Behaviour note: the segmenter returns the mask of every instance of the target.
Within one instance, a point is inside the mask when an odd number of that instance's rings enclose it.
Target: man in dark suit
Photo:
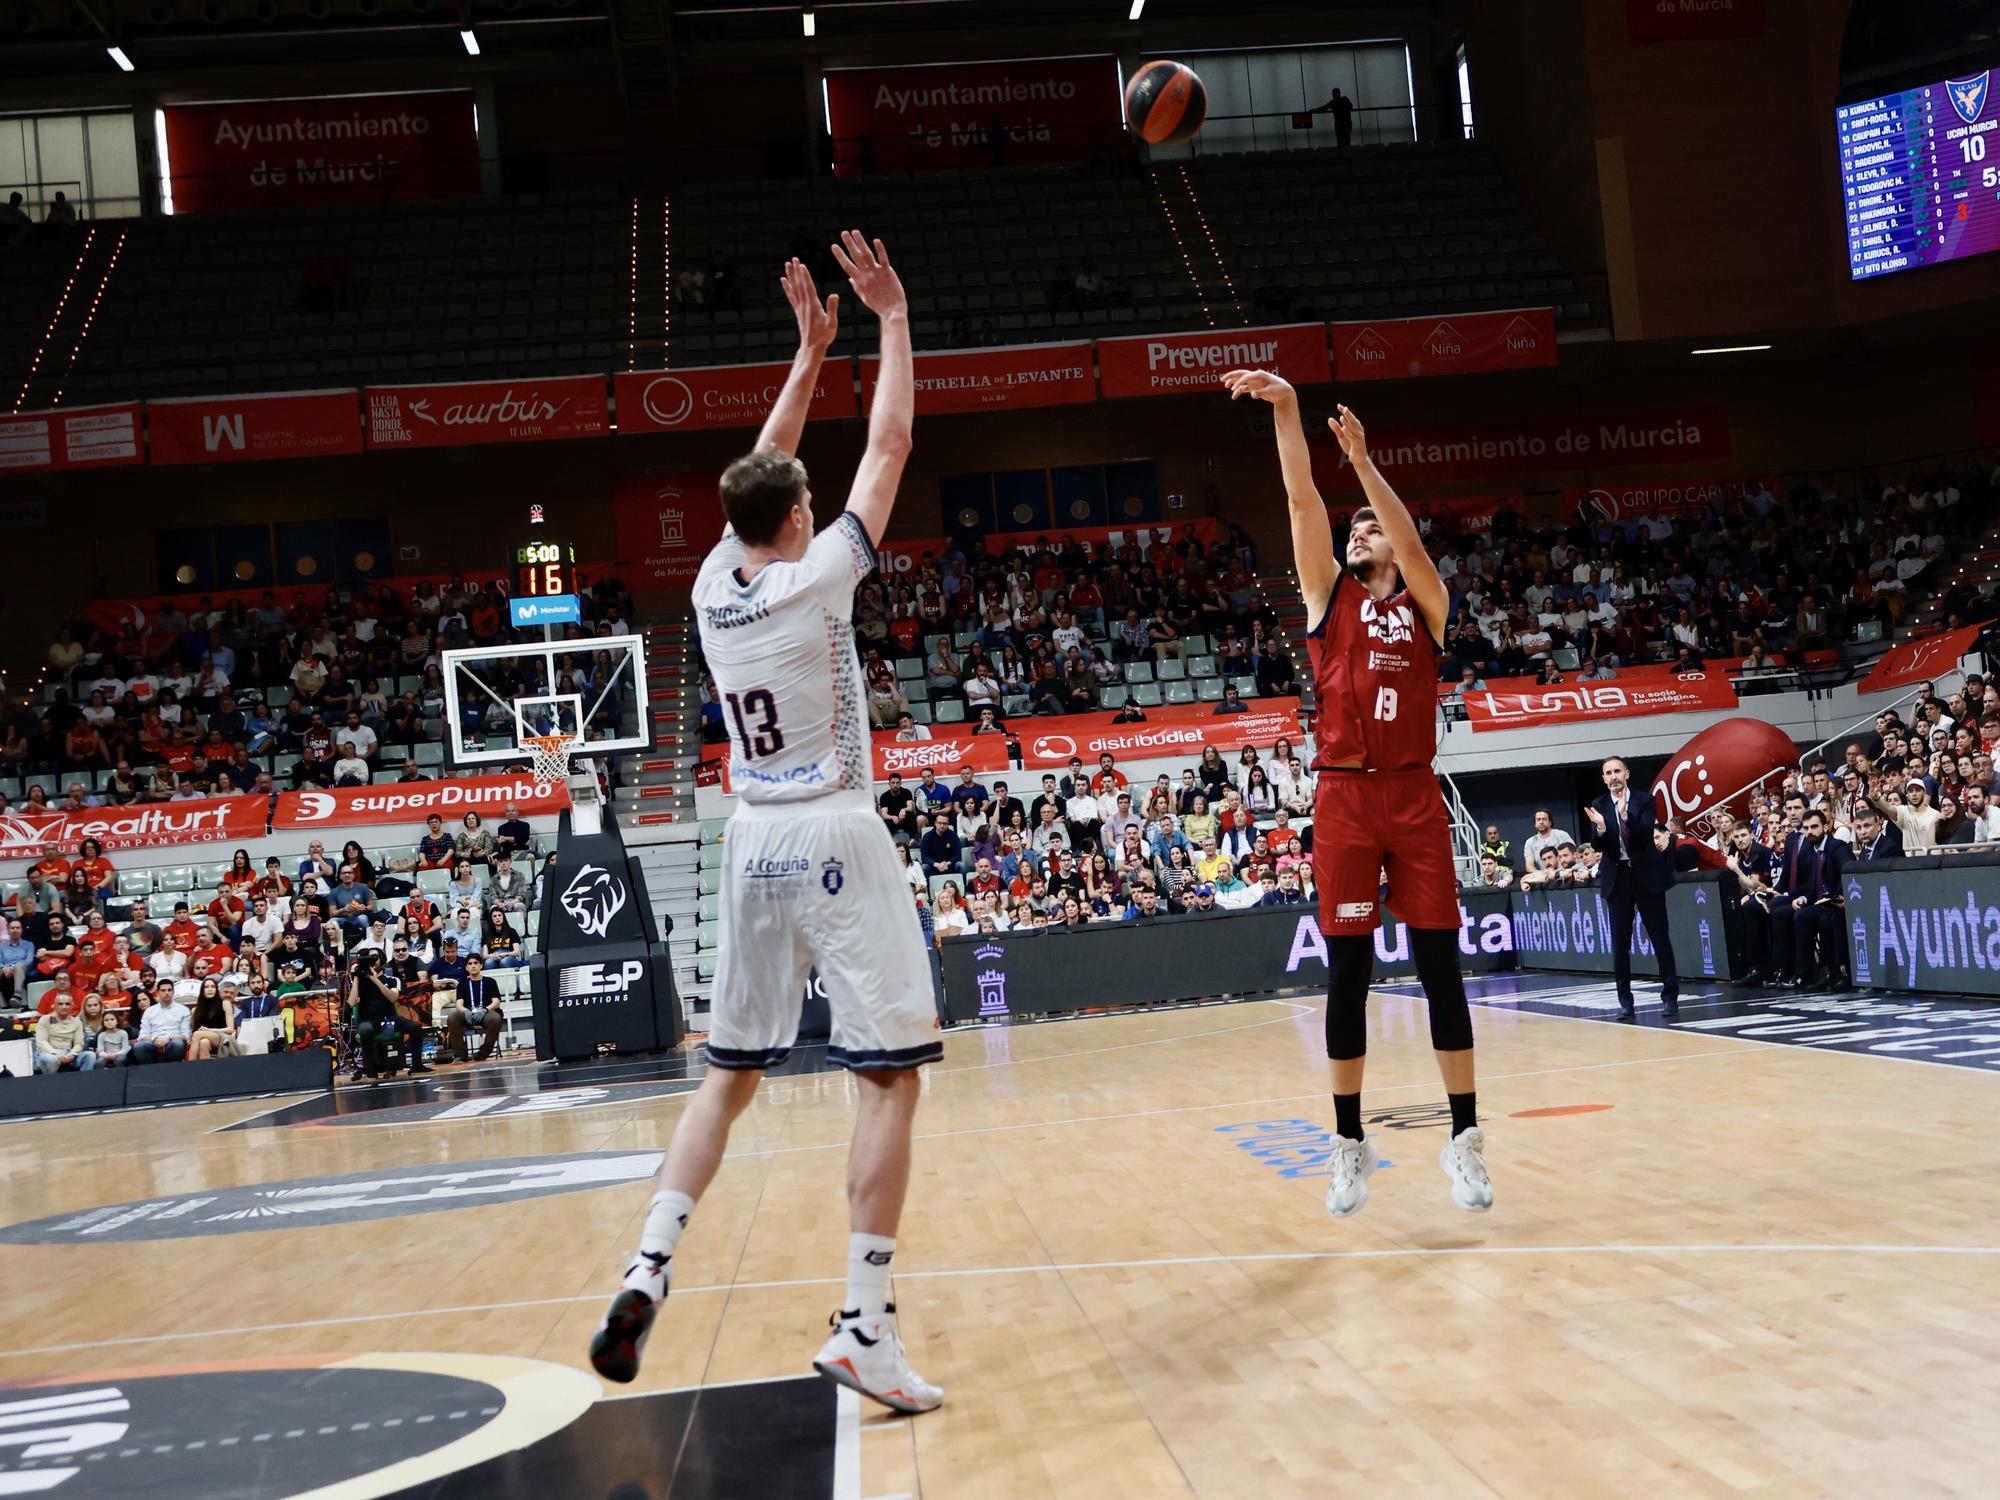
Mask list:
[[[1652,798],[1631,791],[1629,766],[1619,756],[1605,760],[1601,773],[1607,792],[1585,809],[1594,829],[1592,840],[1603,856],[1598,879],[1611,907],[1614,975],[1621,1017],[1630,1018],[1634,1013],[1631,985],[1631,946],[1635,911],[1641,918],[1659,959],[1664,1013],[1670,1020],[1678,1015],[1679,976],[1667,923],[1665,894],[1674,884],[1675,871],[1673,858],[1658,848],[1654,835],[1657,824]]]
[[[1879,813],[1871,806],[1865,805],[1855,814],[1853,831],[1852,862],[1866,863],[1903,857],[1904,847],[1900,830],[1884,824]]]
[[[1846,845],[1830,835],[1827,814],[1816,807],[1805,815],[1804,845],[1800,852],[1797,887],[1792,900],[1795,953],[1793,986],[1801,991],[1813,987],[1819,953],[1825,957],[1829,988],[1836,991],[1850,989],[1842,906],[1841,878],[1849,859]]]
[[[1772,985],[1786,985],[1795,980],[1797,910],[1792,903],[1799,890],[1803,852],[1806,841],[1804,830],[1806,803],[1803,793],[1795,791],[1786,795],[1784,802],[1785,833],[1774,853],[1774,867],[1769,876],[1776,893],[1770,909],[1772,966],[1768,978]]]

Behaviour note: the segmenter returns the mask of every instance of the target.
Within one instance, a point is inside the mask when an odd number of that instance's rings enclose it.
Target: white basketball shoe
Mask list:
[[[1451,1181],[1451,1196],[1456,1205],[1468,1212],[1484,1212],[1492,1206],[1493,1190],[1483,1159],[1484,1135],[1478,1127],[1471,1127],[1452,1137],[1441,1151],[1440,1166]]]
[[[1380,1166],[1382,1157],[1371,1139],[1356,1141],[1337,1135],[1330,1159],[1331,1177],[1325,1200],[1328,1213],[1336,1217],[1350,1216],[1362,1208],[1368,1197],[1368,1177]]]
[[[923,1380],[910,1367],[898,1330],[892,1304],[884,1314],[860,1317],[836,1313],[831,1320],[833,1331],[814,1360],[814,1369],[824,1377],[904,1414],[917,1414],[937,1408],[945,1397],[941,1389]]]

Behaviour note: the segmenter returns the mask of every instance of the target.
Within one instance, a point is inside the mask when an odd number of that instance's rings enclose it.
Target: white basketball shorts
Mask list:
[[[942,1055],[928,953],[909,885],[898,864],[890,834],[866,794],[833,793],[821,804],[739,805],[726,829],[720,891],[721,944],[711,1004],[708,1062],[723,1069],[763,1069],[784,1061],[796,1037],[810,973],[816,966],[833,1018],[828,1061],[854,1071],[904,1069],[935,1061]]]

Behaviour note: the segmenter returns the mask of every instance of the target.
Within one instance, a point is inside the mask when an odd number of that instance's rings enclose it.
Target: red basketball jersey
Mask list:
[[[1307,640],[1315,681],[1314,768],[1346,763],[1384,772],[1430,766],[1435,758],[1439,647],[1406,589],[1378,601],[1343,569],[1337,578],[1326,615]]]

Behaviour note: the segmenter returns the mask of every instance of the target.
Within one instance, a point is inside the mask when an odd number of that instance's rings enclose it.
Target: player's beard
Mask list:
[[[1371,581],[1377,570],[1377,564],[1372,555],[1363,556],[1358,560],[1350,553],[1348,570],[1358,583],[1366,584]]]

